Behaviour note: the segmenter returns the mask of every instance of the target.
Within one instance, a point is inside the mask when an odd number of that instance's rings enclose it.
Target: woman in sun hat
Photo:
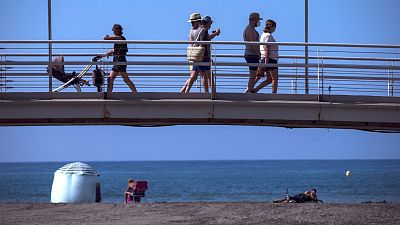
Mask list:
[[[201,17],[200,13],[192,13],[190,16],[189,20],[186,22],[190,22],[191,24],[191,28],[189,32],[188,39],[190,41],[196,41],[197,38],[201,30],[200,23],[202,18]],[[181,90],[181,92],[189,92],[190,90],[189,83],[191,79],[189,78],[194,77],[196,77],[196,81],[199,71],[194,71],[192,65],[190,65],[190,76],[186,82],[185,83]],[[193,44],[190,44],[190,46],[193,46]]]
[[[197,41],[210,41],[217,36],[220,35],[221,31],[219,27],[216,31],[215,29],[210,35],[208,31],[210,29],[213,22],[210,16],[205,16],[201,21],[201,25],[200,30]],[[207,94],[209,91],[208,85],[211,84],[211,69],[210,65],[208,66],[198,66],[196,65],[192,67],[194,71],[198,71],[202,76],[202,81],[204,88],[204,90]],[[201,44],[205,49],[203,62],[211,62],[211,49],[209,44]],[[188,92],[196,79],[197,79],[197,75],[189,77],[187,91],[185,92]]]

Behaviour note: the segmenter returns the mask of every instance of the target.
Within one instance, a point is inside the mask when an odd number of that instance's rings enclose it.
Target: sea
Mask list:
[[[344,203],[379,202],[384,201],[396,203],[400,203],[400,160],[259,160],[257,161],[153,161],[97,162],[84,162],[91,166],[100,174],[98,178],[101,185],[101,193],[102,201],[108,203],[122,203],[125,189],[129,178],[148,181],[149,187],[143,202],[272,202],[272,200],[285,198],[286,190],[292,196],[313,188],[317,189],[318,198],[327,203]],[[46,162],[44,163],[0,163],[0,202],[20,202],[41,203],[50,202],[51,189],[55,170],[69,162]],[[351,171],[351,176],[346,176],[346,171]]]

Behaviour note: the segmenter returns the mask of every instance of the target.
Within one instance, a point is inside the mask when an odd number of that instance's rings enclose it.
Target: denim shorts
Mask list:
[[[193,67],[192,71],[210,71],[211,69],[211,65],[207,66],[203,66],[193,65]],[[204,61],[202,62],[206,62],[208,61]]]
[[[246,62],[249,63],[259,63],[260,61],[260,57],[256,55],[246,55],[245,58]],[[255,71],[259,68],[256,66],[249,66],[249,70],[252,71],[256,70]]]

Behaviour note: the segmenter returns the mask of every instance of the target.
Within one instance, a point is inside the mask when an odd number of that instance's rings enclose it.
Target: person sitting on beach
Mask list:
[[[127,204],[134,201],[135,200],[134,195],[136,187],[136,182],[131,178],[129,178],[128,181],[128,185],[127,189],[124,194],[125,202]]]
[[[286,198],[279,200],[274,200],[273,203],[314,203],[323,202],[322,200],[318,200],[317,195],[317,191],[316,189],[312,189],[294,196],[288,196],[288,193],[286,193]]]

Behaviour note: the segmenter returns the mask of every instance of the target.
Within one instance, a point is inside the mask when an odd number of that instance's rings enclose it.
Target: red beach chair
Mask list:
[[[134,191],[134,202],[141,202],[141,198],[144,197],[145,197],[145,191],[148,190],[148,182],[146,181],[136,181],[136,187]]]

